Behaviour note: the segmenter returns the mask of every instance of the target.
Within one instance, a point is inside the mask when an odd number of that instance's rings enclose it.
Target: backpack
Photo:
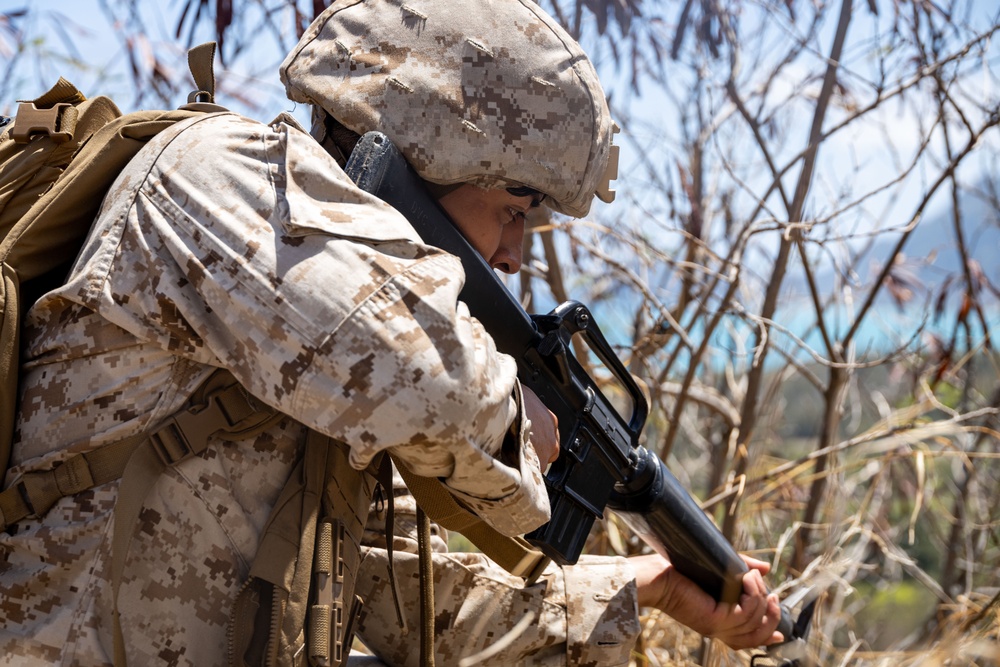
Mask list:
[[[123,115],[113,101],[103,96],[88,99],[63,77],[47,92],[33,101],[21,101],[16,117],[0,119],[0,252],[2,279],[0,286],[0,453],[0,470],[6,471],[10,457],[18,394],[19,340],[21,317],[38,297],[61,282],[80,249],[109,187],[128,162],[153,136],[177,122],[200,114],[227,109],[210,103],[214,95],[213,59],[215,43],[206,43],[189,51],[191,70],[199,90],[189,96],[189,104],[173,111],[140,111]]]

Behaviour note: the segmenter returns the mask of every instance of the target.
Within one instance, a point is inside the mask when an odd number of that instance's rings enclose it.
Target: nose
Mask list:
[[[520,270],[522,263],[522,248],[524,231],[525,227],[523,217],[519,215],[518,219],[504,226],[501,235],[499,246],[491,258],[489,263],[492,268],[508,274],[515,274]]]

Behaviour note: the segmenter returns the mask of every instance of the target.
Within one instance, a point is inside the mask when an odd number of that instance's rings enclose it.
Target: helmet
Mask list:
[[[616,158],[609,170],[613,125],[596,72],[579,45],[531,0],[337,0],[316,19],[281,65],[281,77],[290,100],[317,105],[355,133],[378,130],[388,135],[423,179],[441,185],[472,183],[486,187],[527,186],[547,195],[545,202],[560,212],[579,217],[586,215],[595,192],[603,191],[608,202],[608,172],[616,169]]]

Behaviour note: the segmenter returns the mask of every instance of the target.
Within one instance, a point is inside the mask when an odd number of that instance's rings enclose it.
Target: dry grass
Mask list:
[[[835,464],[828,466],[822,523],[812,526],[813,545],[808,565],[799,573],[791,573],[788,561],[798,526],[792,520],[813,480],[815,452],[801,459],[758,465],[753,477],[741,486],[743,515],[740,524],[742,541],[773,564],[772,583],[784,597],[809,588],[821,596],[808,644],[813,665],[890,667],[954,665],[1000,666],[1000,549],[995,508],[998,495],[998,434],[986,426],[998,415],[993,407],[962,414],[946,411],[932,396],[912,405],[895,411],[864,433],[830,448]],[[751,664],[752,652],[732,652],[718,642],[707,643],[659,612],[643,616],[644,632],[633,659],[634,666],[699,665],[715,667]],[[757,658],[758,666],[779,664]]]

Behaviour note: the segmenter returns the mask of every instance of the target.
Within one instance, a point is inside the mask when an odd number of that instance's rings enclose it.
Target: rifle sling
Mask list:
[[[419,505],[428,516],[446,529],[461,533],[487,556],[513,575],[524,578],[529,585],[537,579],[550,560],[522,538],[507,536],[497,531],[458,503],[438,479],[417,476],[398,460],[394,458],[397,467],[407,486]]]

